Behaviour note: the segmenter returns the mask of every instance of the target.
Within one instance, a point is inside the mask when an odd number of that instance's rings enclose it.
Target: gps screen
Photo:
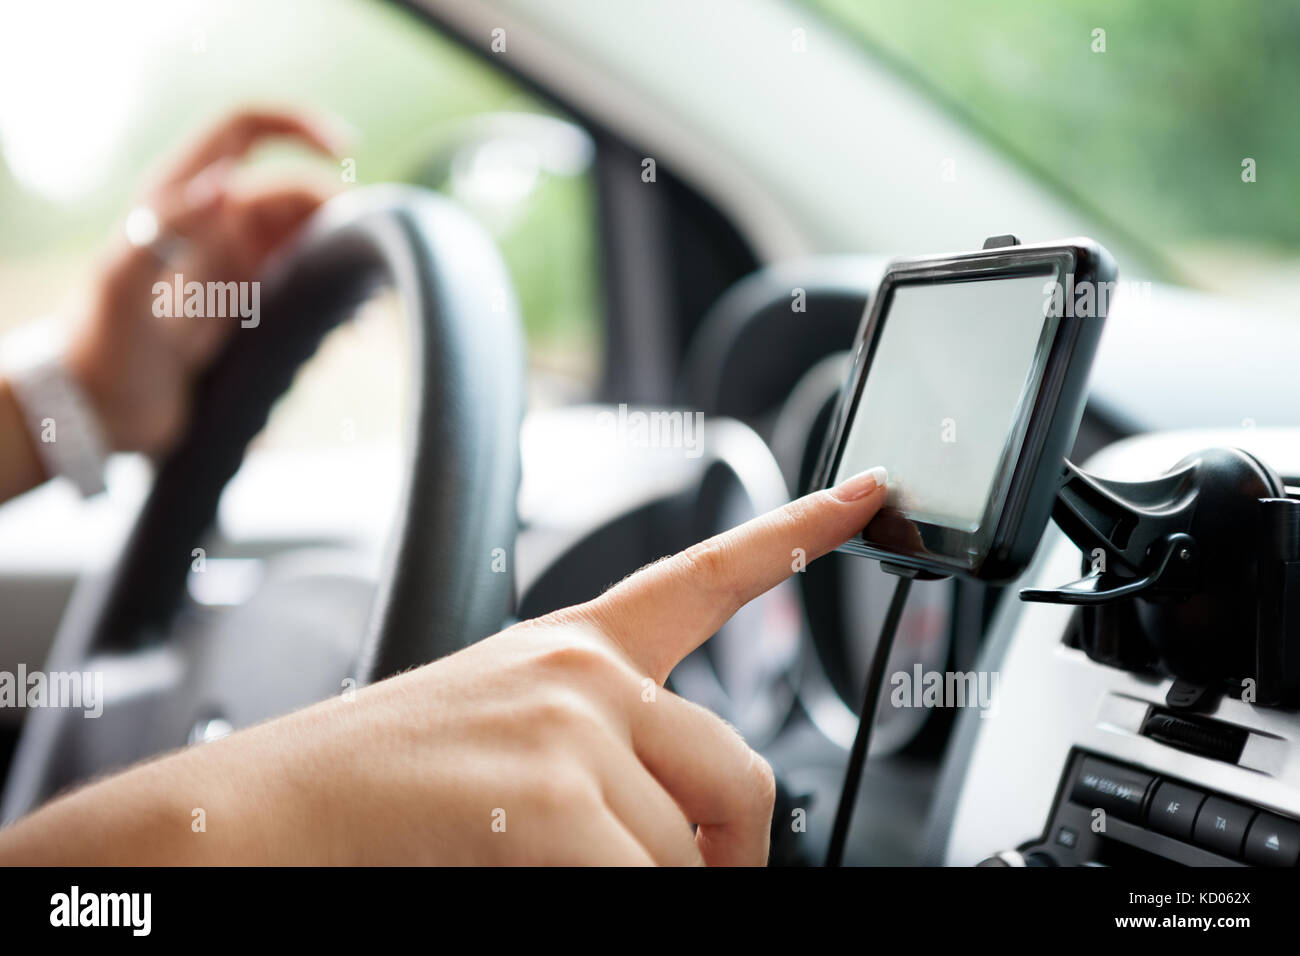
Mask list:
[[[998,488],[999,468],[1009,447],[1017,438],[1023,398],[1031,381],[1045,326],[1046,287],[1054,276],[1045,274],[964,281],[896,285],[883,316],[870,367],[846,434],[844,448],[835,476],[836,482],[878,464],[888,469],[890,491],[887,505],[913,520],[972,534],[980,533],[992,496],[1006,491]]]

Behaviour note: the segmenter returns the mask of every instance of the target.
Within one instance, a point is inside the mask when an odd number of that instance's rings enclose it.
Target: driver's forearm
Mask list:
[[[46,477],[44,469],[18,406],[16,398],[8,381],[0,376],[0,502],[6,501],[40,484]]]
[[[268,754],[246,745],[246,735],[170,754],[58,797],[0,831],[0,866],[25,865],[213,865],[264,863],[277,859],[266,835],[266,821],[276,816],[271,809],[280,804],[277,765],[267,766]]]
[[[183,807],[173,800],[174,783],[151,766],[107,779],[55,800],[0,832],[0,866],[176,864],[190,862],[182,835],[189,831]],[[189,849],[202,848],[196,842]]]

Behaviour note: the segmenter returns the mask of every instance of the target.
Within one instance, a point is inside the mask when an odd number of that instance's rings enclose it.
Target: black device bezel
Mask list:
[[[1063,295],[1063,314],[1048,316],[1019,407],[1031,403],[1029,416],[1021,415],[1003,450],[980,530],[965,537],[985,540],[973,555],[965,549],[953,552],[910,549],[865,538],[872,525],[837,549],[940,576],[959,574],[991,583],[1004,583],[1018,576],[1032,557],[1050,516],[1067,454],[1075,436],[1086,399],[1087,380],[1109,306],[1109,294],[1104,308],[1097,308],[1099,283],[1114,283],[1117,270],[1109,254],[1093,240],[1078,238],[1050,244],[1018,245],[953,255],[893,261],[887,268],[857,333],[850,369],[828,429],[813,488],[829,488],[839,465],[895,290],[902,285],[951,283],[1042,275],[1046,283],[1054,272],[1058,283],[1073,275],[1073,290],[1086,281],[1093,284],[1094,316],[1076,316],[1072,295]],[[914,522],[935,529],[935,536],[964,534],[943,526]]]

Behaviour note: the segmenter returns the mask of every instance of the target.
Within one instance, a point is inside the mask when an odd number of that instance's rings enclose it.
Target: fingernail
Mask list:
[[[841,501],[846,503],[856,501],[870,494],[878,488],[887,484],[888,478],[887,470],[881,465],[862,472],[842,482],[832,489],[832,494]]]

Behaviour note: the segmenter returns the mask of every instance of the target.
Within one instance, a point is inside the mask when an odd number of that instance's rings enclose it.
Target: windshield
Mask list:
[[[1300,275],[1300,168],[1293,159],[1300,150],[1294,98],[1300,85],[1300,5],[1293,3],[1223,3],[1218,0],[1148,0],[1142,3],[1101,5],[1073,0],[1000,0],[984,3],[953,3],[947,0],[801,0],[868,51],[927,90],[1043,182],[1132,238],[1173,276],[1189,284],[1255,298],[1295,312],[1294,282]]]

